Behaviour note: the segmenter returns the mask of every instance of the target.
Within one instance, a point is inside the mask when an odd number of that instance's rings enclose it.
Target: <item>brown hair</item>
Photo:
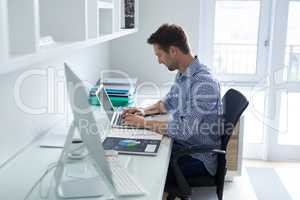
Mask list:
[[[184,31],[180,26],[173,24],[171,25],[167,24],[163,24],[163,25],[159,27],[157,31],[151,34],[151,36],[147,39],[148,44],[158,44],[162,50],[163,49],[166,52],[168,52],[170,46],[175,46],[179,48],[184,54],[186,54],[190,53],[190,49],[188,44],[187,37]]]

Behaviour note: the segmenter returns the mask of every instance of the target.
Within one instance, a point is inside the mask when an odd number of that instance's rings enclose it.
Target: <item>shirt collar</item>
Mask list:
[[[197,56],[196,55],[191,63],[190,63],[185,71],[186,72],[180,73],[179,71],[178,76],[178,78],[189,77],[190,77],[196,73],[200,71],[200,67],[199,69],[200,64]]]

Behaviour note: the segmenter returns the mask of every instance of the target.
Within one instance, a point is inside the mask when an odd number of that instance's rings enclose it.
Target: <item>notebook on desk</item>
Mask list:
[[[146,155],[148,155],[155,156],[158,152],[161,142],[163,136],[154,132],[149,130],[135,129],[122,129],[112,128],[106,137],[103,142],[104,149],[107,150],[115,150],[119,152],[117,153],[123,154]]]
[[[103,141],[103,146],[105,150],[114,150],[118,151],[118,153],[123,154],[127,154],[146,155],[150,155],[154,156],[157,154],[161,141],[162,140],[156,139],[142,139],[124,138],[112,137],[108,137]]]

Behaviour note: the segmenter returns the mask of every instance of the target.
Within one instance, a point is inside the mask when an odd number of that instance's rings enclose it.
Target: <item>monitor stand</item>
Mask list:
[[[67,137],[65,143],[63,152],[62,152],[54,174],[56,185],[56,192],[59,197],[68,199],[73,198],[94,198],[108,195],[108,188],[104,180],[101,176],[97,176],[85,178],[80,178],[72,180],[62,180],[63,175],[65,170],[65,160],[68,159],[68,154],[71,153],[71,146],[75,131],[76,127],[75,121],[73,121],[71,126],[68,131]],[[110,199],[114,199],[111,196]]]
[[[58,195],[62,198],[93,198],[100,197],[107,193],[106,185],[104,184],[103,179],[102,181],[100,177],[93,177],[91,178],[75,180],[62,181],[58,187],[57,189]]]

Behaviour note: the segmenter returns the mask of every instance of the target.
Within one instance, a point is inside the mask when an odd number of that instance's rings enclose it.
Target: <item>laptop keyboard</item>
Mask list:
[[[115,112],[118,112],[116,113],[114,118],[113,119],[113,125],[119,127],[119,128],[134,129],[146,129],[146,128],[134,126],[135,125],[124,125],[122,121],[122,111],[120,110]]]
[[[116,119],[116,125],[122,126],[120,125],[124,124],[122,122],[122,114],[120,113],[118,113]]]
[[[132,125],[124,125],[122,121],[122,114],[121,112],[119,113],[120,112],[116,113],[116,118],[115,116],[113,124],[120,127],[133,129],[137,129],[138,128]]]

